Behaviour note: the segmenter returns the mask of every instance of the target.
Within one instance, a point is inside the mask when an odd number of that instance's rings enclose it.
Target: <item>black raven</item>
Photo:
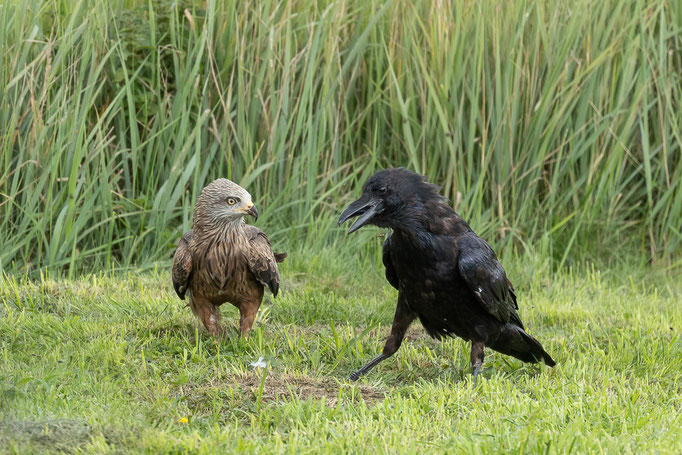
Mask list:
[[[410,324],[418,317],[428,334],[436,339],[456,335],[472,343],[470,360],[472,365],[474,384],[484,359],[484,346],[527,362],[543,361],[553,367],[555,362],[538,341],[526,333],[517,311],[518,307],[514,290],[494,252],[449,205],[447,199],[439,194],[439,187],[427,182],[423,176],[402,168],[380,170],[365,183],[362,196],[343,211],[339,219],[339,225],[353,217],[359,217],[349,229],[349,234],[368,224],[393,229],[383,244],[383,261],[387,280],[399,293],[392,329],[381,354],[349,377],[354,381],[397,351]]]

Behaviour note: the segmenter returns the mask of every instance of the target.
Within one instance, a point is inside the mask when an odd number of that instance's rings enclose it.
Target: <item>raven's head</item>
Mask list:
[[[370,224],[377,226],[394,228],[420,222],[422,218],[432,215],[430,206],[444,206],[451,210],[445,202],[445,198],[438,193],[439,187],[427,182],[423,176],[403,168],[393,168],[377,172],[364,184],[362,196],[347,207],[340,216],[339,225],[353,217],[359,217],[349,229],[350,234],[365,225]]]
[[[220,225],[224,223],[233,223],[242,219],[246,215],[250,215],[257,219],[258,212],[251,199],[251,195],[243,188],[228,179],[221,178],[212,182],[203,189],[199,197],[195,207],[194,216],[195,222],[216,224]]]

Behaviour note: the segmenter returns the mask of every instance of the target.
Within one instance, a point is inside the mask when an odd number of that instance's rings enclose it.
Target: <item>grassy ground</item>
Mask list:
[[[550,276],[547,267],[529,260],[505,264],[519,291],[522,316],[532,334],[539,338],[558,362],[554,369],[528,365],[489,351],[480,385],[472,390],[467,346],[462,340],[432,341],[416,323],[399,353],[356,384],[346,381],[347,375],[378,352],[390,325],[396,294],[381,277],[381,268],[334,260],[334,251],[319,255],[295,254],[281,267],[285,279],[282,298],[263,307],[251,339],[247,343],[236,335],[236,309],[222,307],[228,336],[217,344],[196,324],[190,311],[174,296],[166,270],[143,275],[91,276],[69,281],[46,279],[35,283],[6,277],[0,287],[0,449],[11,453],[74,449],[86,453],[123,451],[212,453],[230,450],[303,453],[339,452],[584,453],[680,453],[682,449],[682,370],[680,285],[640,274],[612,272],[607,277],[593,270]],[[265,370],[248,366],[262,356],[269,364]]]

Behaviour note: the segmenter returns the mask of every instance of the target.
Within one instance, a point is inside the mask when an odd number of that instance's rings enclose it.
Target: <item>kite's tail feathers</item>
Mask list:
[[[282,263],[287,256],[287,253],[277,253],[273,252],[276,262],[281,263]]]

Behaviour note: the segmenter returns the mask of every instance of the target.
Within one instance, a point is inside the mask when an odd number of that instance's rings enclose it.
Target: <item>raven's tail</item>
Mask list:
[[[555,362],[538,341],[528,334],[521,328],[510,323],[506,323],[503,327],[495,343],[488,346],[497,351],[517,358],[523,361],[533,363],[543,360],[545,364],[552,367],[555,366]]]

